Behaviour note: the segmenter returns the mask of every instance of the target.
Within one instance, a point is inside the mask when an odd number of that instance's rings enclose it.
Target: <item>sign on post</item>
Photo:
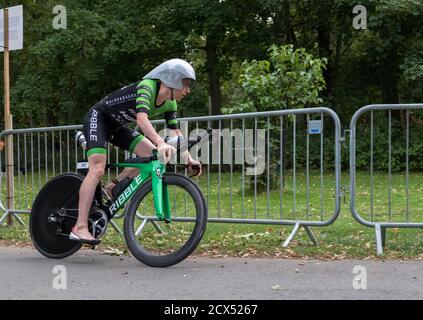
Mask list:
[[[9,51],[19,50],[23,49],[23,5],[7,8],[9,13]],[[0,12],[0,52],[4,52],[4,11],[3,8]]]
[[[0,10],[0,52],[3,52],[4,66],[4,98],[5,110],[4,114],[5,124],[5,130],[13,130],[13,118],[10,109],[10,70],[9,53],[10,51],[23,49],[23,6],[21,5]],[[7,207],[9,211],[6,211],[9,226],[13,225],[14,191],[14,170],[13,165],[14,161],[13,156],[13,135],[8,135],[5,142],[6,144],[6,191]]]

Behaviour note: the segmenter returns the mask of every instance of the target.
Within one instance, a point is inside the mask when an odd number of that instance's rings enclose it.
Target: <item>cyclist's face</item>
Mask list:
[[[183,84],[183,88],[179,90],[174,90],[174,96],[175,100],[179,101],[181,100],[187,95],[191,92],[191,90],[193,83],[191,80],[187,79],[184,79],[182,80]]]

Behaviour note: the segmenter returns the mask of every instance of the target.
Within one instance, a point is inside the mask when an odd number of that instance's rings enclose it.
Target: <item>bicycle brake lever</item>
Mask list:
[[[194,171],[196,172],[192,175],[189,175],[189,178],[192,178],[198,176],[200,171],[200,166],[196,165],[195,166],[191,165],[192,170],[193,169],[195,169]],[[190,165],[185,165],[185,168],[188,168]]]

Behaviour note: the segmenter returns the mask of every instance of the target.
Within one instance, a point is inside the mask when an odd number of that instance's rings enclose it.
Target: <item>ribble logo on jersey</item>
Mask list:
[[[93,111],[91,115],[90,122],[90,141],[97,141],[97,133],[98,121],[97,116],[98,118],[98,112],[95,110],[91,110]]]

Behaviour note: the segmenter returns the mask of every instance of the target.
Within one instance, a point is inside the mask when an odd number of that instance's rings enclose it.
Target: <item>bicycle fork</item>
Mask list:
[[[149,163],[138,166],[141,170],[141,174],[134,178],[132,182],[113,203],[109,209],[112,216],[120,209],[124,207],[125,203],[129,200],[143,182],[144,183],[150,176],[152,180],[153,196],[155,214],[160,221],[164,220],[165,222],[170,223],[171,221],[171,213],[169,197],[167,185],[163,184],[163,179],[166,167],[158,161],[154,161]]]
[[[152,179],[153,192],[154,204],[157,218],[160,220],[164,220],[167,224],[171,222],[171,218],[170,203],[169,198],[168,189],[167,185],[163,183],[163,179],[165,171],[165,166],[157,162],[157,163],[153,164]]]

